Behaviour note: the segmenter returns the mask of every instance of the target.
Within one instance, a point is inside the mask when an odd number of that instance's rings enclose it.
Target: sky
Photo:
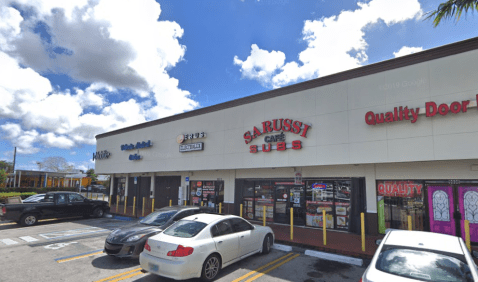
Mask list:
[[[13,161],[14,146],[17,148],[16,169],[38,169],[37,163],[48,157],[60,156],[79,169],[94,168],[93,154],[96,150],[95,136],[102,133],[252,95],[274,89],[478,36],[478,18],[471,13],[458,20],[446,20],[434,29],[431,20],[425,20],[426,13],[437,8],[442,1],[406,0],[338,1],[317,0],[156,0],[47,0],[0,0],[0,160]]]

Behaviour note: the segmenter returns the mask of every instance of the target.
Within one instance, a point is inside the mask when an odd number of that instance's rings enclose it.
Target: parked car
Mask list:
[[[40,200],[44,199],[45,195],[46,194],[35,194],[37,195],[33,195],[27,198],[22,201],[24,203],[29,203],[40,202]]]
[[[197,214],[183,219],[173,224],[163,232],[151,237],[147,240],[143,251],[140,255],[140,264],[143,270],[158,275],[178,280],[200,277],[207,282],[215,279],[221,269],[235,262],[257,253],[268,254],[274,241],[274,233],[270,227],[253,225],[241,217],[230,215],[208,214]]]
[[[365,282],[388,281],[432,281],[437,282],[460,281],[469,282],[478,280],[477,268],[462,238],[454,236],[437,233],[418,231],[393,230],[388,232],[380,244],[369,266],[364,273],[360,281]]]
[[[104,249],[108,255],[124,258],[138,258],[144,247],[145,243],[148,238],[161,232],[175,222],[185,217],[200,213],[214,212],[214,208],[202,207],[180,206],[174,206],[162,208],[150,214],[137,223],[114,230],[106,239]]]
[[[9,220],[14,221],[24,226],[31,226],[37,223],[39,219],[52,218],[57,218],[73,216],[79,216],[90,217],[88,216],[102,217],[104,213],[109,211],[108,201],[90,200],[77,193],[71,192],[50,192],[45,194],[45,197],[37,203],[17,204],[0,204],[0,220]]]

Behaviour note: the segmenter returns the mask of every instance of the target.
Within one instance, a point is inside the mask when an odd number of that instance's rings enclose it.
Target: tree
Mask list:
[[[87,177],[90,177],[93,183],[94,180],[96,183],[97,179],[97,175],[95,173],[94,169],[89,169],[86,171]]]
[[[0,186],[4,186],[5,184],[5,182],[7,178],[7,174],[4,169],[0,169]]]
[[[9,172],[13,172],[13,163],[11,162],[9,162],[2,160],[0,162],[0,169],[4,169],[3,170],[8,173]]]
[[[433,23],[434,27],[438,26],[442,19],[443,20],[455,17],[456,21],[458,21],[462,14],[464,10],[466,14],[470,9],[473,13],[474,9],[478,11],[478,0],[449,0],[446,2],[442,3],[438,6],[437,10],[428,12],[426,19],[434,18]]]
[[[39,166],[40,170],[43,169],[47,171],[58,172],[70,172],[74,170],[74,166],[73,165],[69,165],[65,158],[57,156],[45,158],[42,162],[36,162]]]

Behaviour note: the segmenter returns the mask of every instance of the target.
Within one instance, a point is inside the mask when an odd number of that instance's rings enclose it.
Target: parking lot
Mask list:
[[[38,225],[31,227],[21,227],[14,223],[0,222],[0,265],[4,266],[0,269],[0,281],[95,281],[99,282],[114,281],[173,281],[173,280],[141,272],[138,260],[120,259],[108,256],[102,252],[105,240],[111,230],[133,222],[118,220],[111,217],[97,219],[88,219],[76,218],[40,221]],[[217,281],[302,281],[306,282],[319,281],[358,281],[366,267],[360,267],[322,260],[304,255],[303,250],[293,248],[292,252],[273,250],[267,255],[255,255],[221,270]],[[198,278],[188,281],[200,281]]]

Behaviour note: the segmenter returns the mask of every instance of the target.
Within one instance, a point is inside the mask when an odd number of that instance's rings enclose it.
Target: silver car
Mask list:
[[[461,281],[465,282],[478,281],[478,276],[476,266],[463,240],[459,237],[448,235],[429,232],[417,231],[393,230],[388,232],[380,244],[369,266],[364,273],[361,280],[363,282],[398,281],[431,281],[438,282]]]

